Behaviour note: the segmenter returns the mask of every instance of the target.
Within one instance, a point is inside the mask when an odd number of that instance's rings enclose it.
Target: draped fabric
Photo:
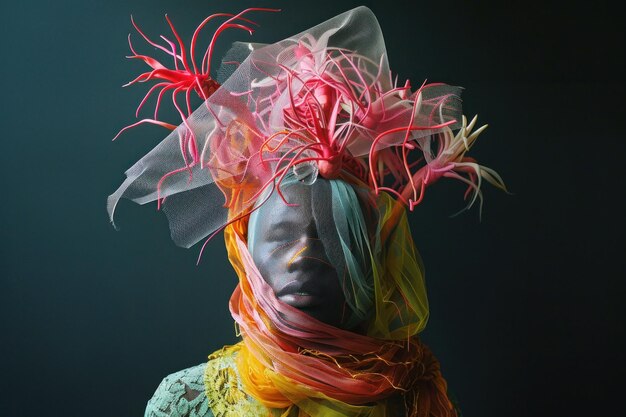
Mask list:
[[[235,222],[225,230],[226,243],[230,259],[241,281],[230,299],[230,307],[243,339],[243,345],[237,357],[237,366],[246,392],[269,408],[285,409],[284,416],[297,408],[301,416],[350,417],[363,416],[380,417],[389,415],[390,404],[402,397],[407,417],[439,417],[456,415],[447,395],[446,383],[441,374],[439,364],[430,351],[417,337],[417,331],[421,329],[414,303],[423,303],[425,299],[416,296],[415,280],[403,273],[418,266],[406,219],[403,217],[385,244],[383,268],[374,286],[380,290],[376,295],[376,313],[370,323],[367,334],[360,334],[327,325],[278,300],[253,263],[246,244],[246,221]],[[404,305],[391,301],[395,295],[404,300]],[[408,246],[410,255],[404,252],[398,250]]]

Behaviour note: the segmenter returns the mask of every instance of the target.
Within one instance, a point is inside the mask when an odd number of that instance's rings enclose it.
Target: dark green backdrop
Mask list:
[[[442,362],[443,370],[467,417],[609,415],[608,409],[617,406],[618,386],[606,381],[622,375],[623,321],[623,183],[619,178],[623,164],[624,36],[618,14],[604,1],[575,4],[445,1],[215,1],[201,0],[72,1],[26,1],[1,4],[2,112],[0,222],[0,416],[142,416],[145,404],[164,375],[200,363],[214,350],[236,339],[226,303],[235,283],[220,237],[210,243],[200,266],[194,266],[199,248],[179,249],[170,240],[165,218],[153,205],[141,207],[125,202],[118,207],[120,233],[113,230],[105,213],[105,199],[123,180],[123,171],[165,136],[157,127],[138,128],[112,143],[116,130],[133,120],[132,113],[146,89],[120,87],[144,68],[125,59],[131,13],[149,34],[165,33],[167,12],[187,39],[202,17],[216,11],[236,11],[249,6],[277,6],[284,9],[281,15],[258,15],[257,42],[275,42],[358,5],[366,4],[377,14],[384,32],[393,71],[417,84],[426,79],[465,86],[465,113],[491,125],[473,150],[478,159],[501,173],[514,195],[508,196],[486,187],[482,223],[476,209],[454,218],[447,217],[463,206],[461,186],[445,183],[435,187],[411,218],[416,243],[425,260],[432,312],[425,338]],[[217,57],[233,39],[248,39],[244,33],[223,37]],[[136,37],[138,49],[149,50]]]

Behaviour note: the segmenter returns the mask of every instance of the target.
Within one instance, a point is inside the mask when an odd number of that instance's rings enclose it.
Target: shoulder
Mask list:
[[[241,347],[241,343],[233,346],[227,346],[209,356],[209,360],[206,367],[204,379],[208,403],[215,417],[239,417],[243,416],[250,417],[266,416],[275,415],[269,409],[265,407],[259,402],[251,397],[245,392],[235,361]]]
[[[227,346],[210,355],[207,363],[195,366],[172,374],[163,379],[152,398],[148,403],[144,417],[240,417],[267,416],[272,413],[260,403],[249,396],[245,392],[235,362],[241,344],[232,346]]]
[[[153,396],[148,402],[144,417],[213,417],[207,399],[205,391],[204,378],[206,364],[201,364],[174,373],[164,378],[158,387]]]

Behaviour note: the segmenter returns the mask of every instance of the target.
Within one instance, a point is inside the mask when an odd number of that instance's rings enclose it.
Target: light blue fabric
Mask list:
[[[204,379],[205,363],[172,374],[163,379],[153,396],[148,403],[145,412],[144,417],[213,417],[213,414],[209,406],[205,391]]]
[[[349,326],[362,322],[371,314],[374,301],[374,293],[372,273],[376,272],[369,265],[376,255],[372,251],[369,240],[367,226],[355,188],[344,181],[338,180],[331,180],[332,210],[337,233],[351,285],[344,288],[346,300],[351,309],[353,316]]]

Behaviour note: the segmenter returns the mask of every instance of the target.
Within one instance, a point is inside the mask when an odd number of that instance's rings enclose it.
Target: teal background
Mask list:
[[[226,303],[235,283],[220,236],[210,243],[199,266],[194,266],[199,248],[185,250],[172,245],[164,216],[154,207],[122,202],[118,208],[119,233],[108,222],[104,200],[123,181],[123,172],[165,135],[157,127],[136,128],[112,144],[111,139],[121,127],[133,121],[134,109],[146,91],[145,86],[120,87],[145,68],[139,63],[125,60],[131,13],[152,36],[168,31],[163,16],[167,12],[186,40],[203,17],[217,11],[236,11],[251,6],[282,7],[281,15],[256,14],[260,27],[253,39],[260,42],[275,42],[360,4],[368,5],[380,19],[393,71],[417,85],[425,79],[465,86],[464,113],[491,125],[472,152],[481,162],[499,171],[514,195],[506,195],[486,186],[483,219],[479,222],[477,209],[449,219],[463,204],[461,186],[444,182],[428,191],[427,199],[411,216],[414,237],[426,264],[432,317],[424,337],[442,362],[444,374],[467,417],[610,415],[618,407],[619,385],[608,382],[623,375],[624,221],[624,184],[621,180],[624,150],[624,35],[619,15],[608,2],[568,2],[566,6],[548,2],[370,1],[70,1],[26,1],[1,4],[2,64],[0,251],[0,416],[140,416],[160,380],[169,373],[203,362],[210,352],[236,339]],[[215,54],[218,58],[232,40],[249,38],[244,32],[224,36]],[[135,35],[137,49],[150,51]]]

